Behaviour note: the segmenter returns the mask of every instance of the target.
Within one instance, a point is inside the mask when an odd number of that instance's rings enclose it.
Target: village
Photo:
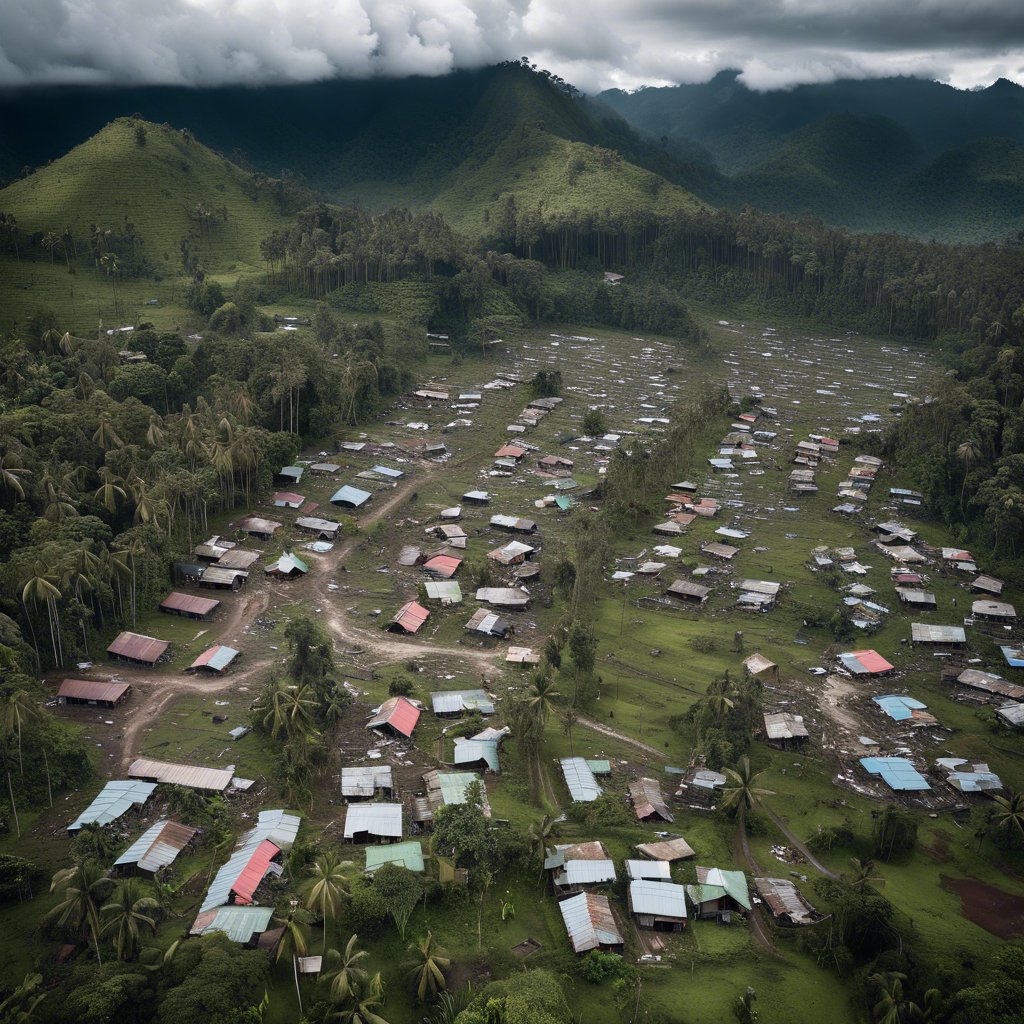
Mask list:
[[[274,956],[285,932],[274,910],[294,843],[312,830],[370,876],[387,863],[435,875],[444,886],[467,887],[467,872],[432,846],[432,819],[440,807],[476,798],[496,828],[521,828],[540,815],[524,783],[529,770],[503,709],[541,667],[561,602],[553,571],[570,549],[573,519],[601,510],[603,480],[615,450],[645,443],[665,431],[675,405],[723,376],[735,408],[690,474],[664,493],[660,513],[616,534],[596,613],[598,698],[565,727],[549,720],[537,801],[557,823],[543,856],[541,908],[534,876],[518,892],[519,917],[510,925],[488,912],[488,932],[521,956],[610,950],[651,971],[652,999],[672,1001],[668,969],[702,977],[771,988],[776,958],[807,964],[785,936],[829,921],[812,882],[840,876],[842,862],[811,851],[813,834],[896,804],[956,831],[992,797],[1010,791],[1024,717],[1024,646],[1010,589],[919,515],[922,498],[878,456],[881,427],[910,403],[927,400],[933,369],[918,351],[858,343],[837,363],[843,339],[791,339],[773,329],[721,322],[716,329],[727,356],[681,370],[669,344],[645,340],[538,333],[514,348],[453,368],[438,344],[423,379],[379,422],[280,468],[266,499],[214,526],[174,566],[166,596],[94,661],[53,680],[52,712],[84,726],[109,767],[108,781],[69,800],[66,821],[41,820],[53,843],[96,824],[124,839],[114,872],[159,877],[171,869],[193,880],[185,927],[191,936],[217,932]],[[249,709],[268,674],[281,669],[286,622],[307,614],[330,636],[352,703],[312,808],[291,808],[270,799],[271,748],[253,732]],[[763,765],[767,829],[735,843],[719,816],[733,776],[707,763],[675,720],[721,675],[756,682],[764,698],[752,742]],[[184,866],[194,851],[196,825],[168,810],[167,786],[227,799],[245,827],[200,880]],[[1007,935],[1006,925],[939,884],[932,939],[966,917],[980,936]],[[556,397],[530,394],[536,371],[558,365],[566,381]],[[586,806],[612,796],[629,819],[604,830]],[[1006,917],[1024,928],[1024,895],[1003,894]],[[915,905],[894,867],[888,895],[901,908]],[[311,951],[295,968],[314,984],[324,962]],[[823,982],[810,1002],[825,1013],[840,996]],[[594,410],[607,429],[588,436],[581,421]]]

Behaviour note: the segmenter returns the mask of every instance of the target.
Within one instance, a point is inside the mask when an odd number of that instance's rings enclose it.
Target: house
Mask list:
[[[1015,607],[1009,603],[987,600],[975,600],[972,604],[972,616],[979,619],[1002,623],[1013,623],[1016,619]]]
[[[423,626],[430,614],[429,610],[425,608],[416,601],[410,601],[401,607],[386,628],[392,632],[403,632],[409,634],[415,634]]]
[[[768,878],[754,878],[754,887],[777,923],[789,926],[798,926],[812,924],[824,918],[808,903],[792,881],[788,879]]]
[[[466,712],[478,711],[482,714],[489,715],[494,714],[495,708],[494,703],[483,689],[471,689],[436,692],[431,694],[432,708],[435,715],[457,717]]]
[[[1015,700],[1024,700],[1024,686],[1011,683],[996,674],[989,673],[974,669],[966,669],[957,676],[956,682],[961,685],[993,695]]]
[[[405,475],[404,471],[378,464],[372,467],[370,471],[378,477],[394,481],[398,480]]]
[[[512,541],[487,553],[487,558],[505,566],[519,565],[531,558],[535,551],[530,545],[517,541]]]
[[[528,534],[532,534],[536,532],[537,526],[536,522],[532,520],[523,518],[505,515],[495,515],[490,518],[490,525],[496,528],[512,532]]]
[[[687,601],[702,605],[707,601],[711,593],[711,589],[689,581],[677,579],[666,589],[666,594]]]
[[[477,589],[475,596],[477,601],[504,608],[524,609],[528,607],[530,599],[529,592],[524,589],[487,587]]]
[[[606,270],[603,275],[603,282],[609,285],[617,285],[624,279],[624,275]]]
[[[494,459],[500,459],[509,460],[517,464],[527,453],[527,449],[514,444],[505,444],[496,451],[494,455]]]
[[[894,671],[894,666],[872,649],[854,651],[852,652],[840,653],[837,657],[841,665],[849,672],[854,675],[884,675]]]
[[[250,535],[267,540],[271,539],[276,531],[283,527],[282,523],[254,516],[250,516],[243,519],[236,524],[237,529]]]
[[[545,455],[537,461],[538,467],[549,474],[556,475],[569,472],[573,469],[574,465],[573,460],[559,456],[551,455]]]
[[[583,892],[558,903],[573,950],[578,954],[595,949],[618,952],[622,950],[624,943],[607,897],[599,894]]]
[[[702,756],[697,756],[691,762],[682,776],[676,794],[677,799],[685,799],[688,803],[706,807],[713,806],[718,792],[724,788],[727,779],[724,774],[707,769]]]
[[[108,825],[117,820],[134,807],[142,807],[156,789],[156,784],[134,780],[113,780],[106,783],[101,791],[68,827],[68,831],[74,832],[89,824]]]
[[[427,533],[433,533],[453,547],[463,549],[466,547],[467,539],[467,535],[462,527],[455,525],[442,524],[428,529]]]
[[[629,782],[629,793],[636,817],[641,821],[662,821],[671,823],[675,820],[668,809],[659,781],[647,777]]]
[[[762,580],[744,579],[740,584],[740,594],[737,600],[737,606],[744,609],[763,611],[769,611],[775,604],[781,589],[781,583]]]
[[[469,791],[472,786],[478,786],[482,803],[481,810],[485,817],[491,817],[491,811],[483,778],[474,772],[444,772],[433,769],[422,776],[425,785],[426,797],[417,798],[415,820],[422,824],[429,824],[433,819],[433,815],[441,806],[466,803],[469,797]]]
[[[778,665],[759,653],[755,653],[743,660],[743,668],[748,675],[755,678],[760,678],[772,682],[779,682],[779,669]]]
[[[462,500],[468,504],[479,506],[485,506],[489,504],[490,498],[489,492],[477,490],[472,490],[462,495]]]
[[[425,871],[425,863],[421,843],[417,839],[389,845],[368,847],[366,851],[365,874],[371,874],[386,864],[390,864],[405,868],[410,871],[421,873]]]
[[[590,802],[597,799],[601,795],[602,790],[591,769],[584,758],[575,757],[561,759],[560,764],[567,787],[574,802]]]
[[[290,552],[285,552],[271,565],[266,567],[265,572],[278,578],[293,579],[305,575],[309,570],[309,566],[299,558]]]
[[[963,758],[953,757],[949,758],[939,758],[936,763],[937,767],[945,771],[947,783],[960,793],[969,795],[985,793],[998,792],[1005,788],[999,776],[990,769],[987,763],[972,763]]]
[[[541,655],[535,652],[530,648],[524,647],[510,646],[507,651],[505,659],[506,663],[535,665],[540,663]]]
[[[671,862],[682,859],[688,859],[695,856],[695,852],[683,838],[679,837],[674,839],[651,843],[639,844],[636,848],[639,852],[656,862],[663,863],[666,869]],[[652,877],[646,874],[637,874],[630,877]],[[646,862],[629,861],[628,864],[644,863]]]
[[[429,581],[424,584],[427,600],[439,600],[443,606],[450,606],[462,602],[462,594],[460,584],[456,581]]]
[[[614,864],[603,845],[599,840],[581,843],[556,845],[553,849],[547,849],[543,868],[549,872],[554,891],[560,894],[578,892],[590,886],[612,884],[617,879]]]
[[[1009,667],[1014,668],[1024,668],[1024,651],[1021,647],[1008,645],[1001,645],[1000,649]]]
[[[898,541],[908,545],[913,543],[918,536],[917,532],[910,529],[896,522],[884,522],[875,525],[874,531],[881,535],[880,542],[884,544],[888,544]]]
[[[503,639],[513,631],[513,627],[510,622],[485,608],[477,610],[463,628],[468,632],[472,632]]]
[[[1001,594],[1004,586],[1003,582],[993,577],[985,575],[980,575],[970,583],[970,589],[991,594],[998,596]]]
[[[275,492],[272,497],[273,503],[276,507],[284,507],[296,510],[300,509],[306,500],[303,495],[292,492]]]
[[[1010,702],[996,709],[996,713],[1004,724],[1017,729],[1024,728],[1024,703],[1014,702]]]
[[[451,555],[439,554],[431,557],[422,563],[423,570],[444,579],[449,579],[455,574],[462,563],[462,559]]]
[[[948,626],[919,623],[912,623],[912,635],[911,640],[913,644],[926,644],[947,647],[960,647],[966,644],[966,636],[964,628],[960,626]]]
[[[647,860],[625,859],[625,865],[627,874],[630,880],[638,880],[671,881],[671,870],[670,863],[666,860]]]
[[[153,666],[164,654],[170,645],[168,642],[128,631],[124,631],[117,636],[107,649],[107,653],[117,659],[138,665]]]
[[[201,936],[221,932],[234,942],[248,949],[265,949],[269,939],[275,949],[283,929],[270,927],[276,911],[274,907],[230,904],[213,908],[198,915],[188,934]],[[276,862],[270,862],[267,869],[279,867]]]
[[[459,737],[454,740],[454,755],[453,762],[456,768],[474,768],[482,772],[489,770],[500,774],[500,764],[498,751],[500,740],[496,739],[480,739]]]
[[[406,697],[396,696],[385,701],[367,723],[366,728],[371,729],[382,729],[407,738],[411,737],[422,711]]]
[[[348,800],[375,799],[379,797],[390,798],[393,793],[392,765],[376,765],[344,766],[341,770],[341,794]]]
[[[937,606],[935,595],[926,591],[901,586],[897,586],[895,590],[900,602],[914,608],[924,610],[935,610]]]
[[[146,758],[138,758],[133,761],[128,770],[128,775],[132,778],[212,792],[224,792],[231,784],[234,774],[233,768],[225,769],[216,769],[159,761]]]
[[[178,854],[190,846],[198,832],[196,828],[162,818],[155,823],[137,840],[114,861],[115,873],[152,875],[173,863]]]
[[[117,707],[127,699],[131,692],[131,687],[129,683],[99,680],[82,680],[69,678],[63,680],[57,694],[58,702],[63,705],[85,705],[109,708]]]
[[[239,651],[226,645],[215,645],[200,654],[188,667],[188,671],[206,670],[219,673],[228,668],[239,655]]]
[[[162,600],[159,606],[160,611],[194,619],[207,619],[221,605],[219,600],[183,594],[178,592],[173,592]]]
[[[869,757],[860,759],[860,763],[865,771],[882,779],[890,789],[896,792],[910,792],[930,790],[930,785],[908,759],[897,757]]]
[[[214,568],[223,569],[248,570],[259,559],[261,552],[244,550],[236,548],[221,556],[215,564]]]
[[[635,919],[638,926],[662,931],[679,932],[685,928],[687,917],[685,890],[683,886],[669,882],[643,879],[636,879],[629,882],[628,895],[628,906]]]
[[[801,716],[796,715],[786,712],[763,714],[765,735],[768,745],[781,749],[800,748],[808,737],[808,732]]]
[[[883,695],[872,698],[882,711],[894,721],[906,724],[914,728],[934,727],[939,725],[938,720],[924,709],[928,706],[916,699],[905,695]]]
[[[219,535],[215,535],[207,541],[196,546],[193,550],[193,555],[198,559],[210,561],[216,561],[236,547],[235,542],[224,540]]]
[[[175,561],[172,566],[174,584],[181,585],[194,585],[198,583],[208,567],[204,562],[187,562]]]
[[[347,808],[343,834],[346,840],[354,843],[389,842],[402,838],[402,803],[382,803],[351,803]]]
[[[700,919],[711,918],[728,921],[733,912],[748,912],[751,908],[748,886],[743,871],[726,870],[696,866],[697,884],[686,886],[686,892]]]
[[[332,475],[340,471],[341,465],[329,462],[313,463],[309,468],[312,473],[324,475]]]
[[[700,552],[728,561],[732,560],[739,552],[740,549],[730,545],[716,542],[710,542],[701,544]]]
[[[278,472],[274,474],[274,482],[284,484],[298,484],[301,480],[304,471],[301,467],[293,466],[284,466]]]
[[[207,567],[199,581],[199,585],[206,588],[229,589],[237,592],[248,579],[248,571],[224,568],[218,564]]]
[[[665,536],[681,536],[684,532],[684,528],[678,523],[670,520],[655,525],[652,529],[654,533]]]
[[[968,551],[964,549],[948,548],[941,548],[941,556],[944,562],[957,569],[962,571],[977,572],[977,567],[974,561],[973,555]]]
[[[337,506],[358,509],[373,498],[371,493],[347,484],[339,488],[330,499],[330,503]]]
[[[342,526],[336,522],[315,517],[298,517],[295,522],[295,526],[312,533],[322,540],[334,540]]]
[[[431,402],[448,402],[450,397],[448,392],[429,388],[422,388],[412,392],[412,397],[419,399],[422,402],[430,403]]]

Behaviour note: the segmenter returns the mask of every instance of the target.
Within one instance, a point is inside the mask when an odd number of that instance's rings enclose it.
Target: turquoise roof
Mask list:
[[[417,840],[394,844],[368,847],[366,851],[366,870],[369,874],[385,864],[395,864],[411,871],[420,872],[424,871],[425,867],[421,843]]]

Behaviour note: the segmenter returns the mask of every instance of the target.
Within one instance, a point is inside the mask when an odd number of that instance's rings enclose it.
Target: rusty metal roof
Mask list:
[[[128,775],[134,778],[151,779],[161,783],[178,785],[190,788],[217,791],[224,791],[230,784],[235,771],[228,769],[216,769],[165,762],[143,758],[137,758],[128,769]]]
[[[103,680],[96,680],[64,679],[58,691],[58,697],[69,698],[73,699],[117,703],[131,688],[130,684]]]
[[[656,814],[662,819],[668,822],[675,821],[668,808],[657,780],[649,778],[642,778],[629,783],[629,790],[637,818],[642,820]]]
[[[127,631],[123,631],[108,647],[107,652],[113,655],[148,664],[154,664],[165,652],[169,646],[169,642]]]
[[[185,594],[177,592],[173,592],[161,601],[160,608],[165,610],[183,612],[196,615],[205,616],[210,614],[221,604],[219,600]]]

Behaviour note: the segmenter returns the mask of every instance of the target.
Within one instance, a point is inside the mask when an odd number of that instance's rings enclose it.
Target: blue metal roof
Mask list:
[[[343,504],[358,508],[371,498],[370,493],[349,485],[344,485],[330,498],[331,504]]]
[[[132,780],[117,780],[107,782],[103,789],[67,829],[74,832],[87,824],[96,823],[104,826],[110,824],[129,810],[132,806],[144,804],[156,788],[155,783]]]
[[[480,760],[484,760],[489,768],[496,773],[500,771],[498,748],[498,741],[493,739],[489,740],[483,740],[455,738],[454,765],[473,764]]]
[[[887,757],[880,758],[861,758],[860,762],[864,769],[871,774],[880,776],[893,791],[921,791],[930,789],[930,785],[920,774],[909,760],[903,758]]]
[[[928,706],[913,698],[903,695],[886,695],[872,698],[889,717],[896,721],[905,721],[913,718],[913,710],[923,710]]]
[[[398,479],[404,475],[404,471],[399,470],[380,465],[376,465],[372,467],[371,471],[380,475],[393,479]]]
[[[1000,648],[1007,663],[1010,667],[1019,668],[1024,668],[1024,649],[1018,647],[1006,646],[1001,646]]]
[[[211,921],[198,929],[194,934],[206,935],[215,932],[224,932],[232,941],[242,944],[248,943],[254,934],[258,934],[267,930],[274,913],[274,907],[248,906],[233,905],[219,908]]]

